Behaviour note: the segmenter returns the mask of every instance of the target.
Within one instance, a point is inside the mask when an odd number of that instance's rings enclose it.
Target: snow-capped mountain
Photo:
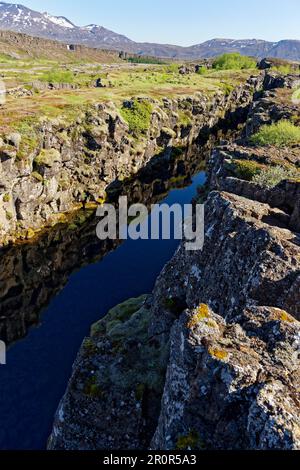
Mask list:
[[[215,39],[196,45],[188,47],[147,43],[137,43],[125,36],[114,32],[95,24],[84,26],[77,26],[65,17],[52,15],[31,10],[23,5],[0,2],[0,29],[24,33],[34,36],[61,41],[71,44],[83,44],[87,46],[126,51],[143,55],[149,55],[161,57],[193,59],[216,56],[226,52],[237,52],[259,58],[267,56],[295,60],[300,60],[300,41],[283,40],[275,43],[254,39],[249,40]]]
[[[75,27],[75,25],[68,20],[68,19],[64,17],[60,17],[52,16],[47,13],[45,13],[43,14],[45,18],[56,25],[66,28],[74,29]]]
[[[63,17],[58,17],[52,16],[47,13],[42,13],[36,12],[24,6],[17,4],[8,4],[4,2],[0,2],[0,25],[1,29],[13,29],[14,31],[35,34],[52,31],[55,33],[55,31],[59,32],[60,28],[74,29],[75,27],[70,21]]]
[[[124,36],[115,33],[101,26],[94,25],[90,25],[86,27],[78,27],[66,18],[61,16],[53,16],[47,13],[42,13],[34,11],[20,4],[12,4],[4,2],[0,2],[0,29],[9,30],[24,33],[35,36],[73,43],[80,43],[94,47],[101,47],[103,43],[106,46],[118,44],[128,44],[134,42]]]

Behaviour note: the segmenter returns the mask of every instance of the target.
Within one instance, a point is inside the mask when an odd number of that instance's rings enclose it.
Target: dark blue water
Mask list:
[[[60,293],[50,304],[43,315],[40,327],[32,329],[26,338],[12,346],[8,352],[7,365],[0,368],[0,449],[44,449],[51,431],[54,415],[59,402],[65,391],[68,380],[71,374],[72,365],[83,339],[89,332],[91,324],[98,320],[112,307],[128,298],[151,292],[157,277],[165,263],[171,258],[177,247],[179,242],[174,240],[140,241],[128,240],[98,263],[84,268],[70,276],[68,283]],[[205,173],[200,173],[194,177],[191,186],[178,190],[172,190],[162,202],[169,204],[177,203],[188,204],[195,194],[197,187],[205,182]]]

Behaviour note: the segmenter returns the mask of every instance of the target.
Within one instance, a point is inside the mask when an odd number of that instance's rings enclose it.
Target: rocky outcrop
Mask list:
[[[252,182],[247,172],[234,173],[236,162],[246,163],[247,171],[257,165],[268,167],[275,165],[299,167],[299,149],[257,148],[249,143],[249,132],[244,140],[217,148],[212,153],[208,168],[207,198],[205,204],[205,241],[202,251],[187,251],[183,242],[172,259],[164,268],[151,295],[129,301],[113,310],[91,330],[91,337],[85,340],[79,353],[67,391],[59,406],[49,444],[49,449],[130,449],[145,448],[169,450],[180,449],[247,449],[300,450],[300,396],[299,392],[300,300],[299,180],[283,181],[277,186],[266,189]],[[271,118],[271,122],[283,108],[290,109],[293,105],[280,104],[279,96],[275,90],[273,95],[268,94],[258,98],[266,104],[265,110],[276,109]],[[254,104],[249,111],[249,123],[258,109]]]
[[[94,325],[92,337],[85,341],[74,367],[74,374],[69,386],[69,392],[58,412],[57,421],[50,442],[50,447],[72,450],[123,449],[138,449],[146,447],[154,432],[158,416],[165,372],[165,364],[168,350],[166,346],[159,347],[156,341],[148,337],[148,331],[151,314],[150,304],[147,303],[147,296],[131,300],[113,309],[105,319]],[[75,411],[74,402],[80,411]]]
[[[224,193],[212,193],[207,203],[206,242],[202,254],[188,256],[182,247],[163,273],[160,281],[169,287],[168,296],[185,297],[188,308],[173,325],[170,336],[171,349],[159,423],[151,446],[156,449],[173,449],[177,446],[188,445],[193,436],[192,448],[235,449],[299,449],[299,393],[297,389],[299,381],[299,316],[300,248],[294,234],[286,230],[272,227],[262,221],[270,210],[269,206]],[[176,280],[183,276],[182,285]],[[154,316],[153,327],[157,328]],[[176,285],[174,289],[168,279]]]
[[[264,187],[254,182],[247,179],[241,179],[239,174],[241,165],[245,164],[245,173],[247,170],[247,164],[251,163],[258,168],[266,168],[272,165],[279,166],[296,167],[300,166],[300,148],[280,150],[278,148],[258,149],[233,145],[218,148],[213,151],[210,161],[209,170],[209,186],[211,189],[223,191],[246,197],[264,203],[266,203],[274,209],[270,215],[269,224],[273,222],[279,226],[299,232],[300,230],[299,210],[300,198],[300,184],[299,180],[295,179],[286,180],[273,187]]]
[[[300,87],[300,79],[299,75],[282,75],[275,72],[267,72],[264,78],[262,94],[254,99],[251,105],[247,120],[245,131],[245,136],[248,137],[257,132],[261,125],[274,123],[284,119],[291,120],[299,118],[299,111],[298,104],[293,102],[292,97],[292,90]]]
[[[187,310],[175,324],[171,332],[171,350],[160,419],[152,444],[152,449],[168,449],[192,447],[198,449],[299,449],[299,397],[297,390],[299,364],[297,339],[299,335],[299,325],[282,310],[268,307],[254,307],[243,310],[238,323],[229,323],[203,306],[207,313],[199,320],[199,309]],[[283,371],[285,376],[282,381]]]

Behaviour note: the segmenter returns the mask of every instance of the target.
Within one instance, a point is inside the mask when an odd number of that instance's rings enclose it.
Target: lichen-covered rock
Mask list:
[[[168,348],[159,346],[155,340],[148,337],[148,330],[150,315],[150,306],[147,302],[147,295],[128,301],[110,311],[108,315],[92,328],[91,337],[85,340],[74,367],[74,373],[69,384],[67,393],[60,404],[49,444],[49,448],[74,450],[125,449],[138,449],[146,447],[154,432],[158,416]]]
[[[86,345],[81,349],[68,390],[58,411],[49,447],[53,449],[86,448],[113,448],[196,449],[300,449],[299,430],[299,342],[300,334],[299,311],[300,249],[296,234],[288,230],[268,224],[270,206],[227,193],[212,192],[206,204],[206,236],[203,252],[187,252],[182,244],[174,257],[166,266],[158,279],[153,293],[139,311],[123,325],[118,318],[119,308],[96,327],[88,344],[94,348],[89,359],[85,357]],[[149,433],[145,436],[133,396],[134,387],[139,387],[141,368],[144,376],[159,371],[162,383],[151,377],[153,395],[146,402],[144,419]],[[109,384],[110,396],[83,398],[84,378],[98,377],[93,386],[103,386],[103,378],[111,375],[112,366],[116,374]],[[167,370],[161,407],[157,406],[161,396],[165,366]],[[113,429],[102,427],[105,419],[111,421],[113,416]],[[135,344],[139,341],[148,348],[145,357],[143,345],[138,351]],[[153,371],[151,367],[154,350],[156,364]],[[149,402],[153,405],[149,424]],[[133,380],[127,382],[129,368]],[[117,344],[117,351],[113,349],[112,340]],[[130,338],[130,349],[126,347]]]
[[[300,449],[299,382],[299,365],[297,340],[300,336],[300,323],[281,310],[269,307],[253,307],[244,310],[237,323],[229,322],[207,309],[207,315],[198,315],[201,308],[186,311],[175,324],[171,332],[171,350],[159,424],[152,442],[152,449],[169,449],[182,448],[185,439],[192,434],[195,438],[192,449]],[[187,441],[186,449],[190,448],[191,444]]]

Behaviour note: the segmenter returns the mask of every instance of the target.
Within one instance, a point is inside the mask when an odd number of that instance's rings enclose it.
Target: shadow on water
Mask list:
[[[50,433],[54,414],[65,390],[73,362],[84,337],[89,333],[90,326],[115,305],[131,297],[150,292],[157,276],[166,262],[171,258],[178,245],[176,240],[100,242],[95,235],[97,220],[94,213],[86,220],[86,214],[81,213],[70,226],[61,225],[44,234],[34,243],[6,248],[1,251],[0,290],[0,338],[11,344],[7,357],[7,366],[0,366],[0,449],[44,449]],[[196,193],[196,188],[206,182],[199,155],[193,158],[180,157],[151,163],[138,177],[125,184],[112,184],[108,197],[114,201],[121,195],[127,194],[130,202],[142,202],[149,205],[158,202],[188,204]]]

